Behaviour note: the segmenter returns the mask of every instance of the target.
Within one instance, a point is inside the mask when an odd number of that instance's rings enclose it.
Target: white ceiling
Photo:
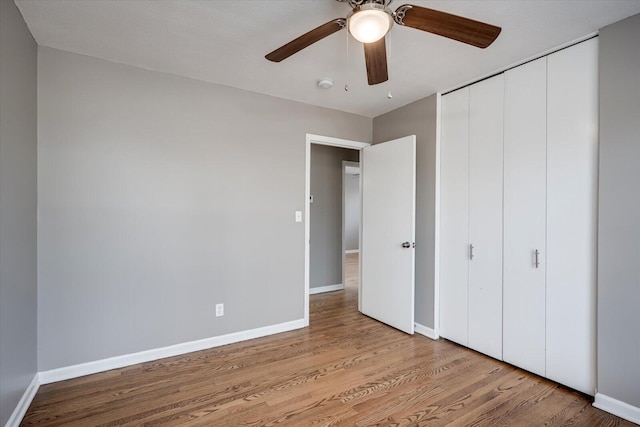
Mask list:
[[[347,74],[347,34],[344,30],[326,38],[280,63],[267,62],[264,55],[307,31],[334,18],[346,16],[350,10],[347,4],[331,0],[15,0],[37,42],[41,45],[275,96],[373,117],[437,92],[453,89],[595,32],[602,27],[640,12],[640,0],[406,0],[412,4],[437,9],[500,26],[504,29],[494,44],[483,50],[417,30],[395,25],[387,37],[390,81],[376,86],[367,86],[362,46],[352,38],[349,43],[348,79],[349,92],[343,91]],[[336,81],[333,89],[319,89],[316,84],[322,77],[331,77]],[[395,0],[390,7],[394,9],[406,1]],[[394,97],[388,99],[389,90]]]

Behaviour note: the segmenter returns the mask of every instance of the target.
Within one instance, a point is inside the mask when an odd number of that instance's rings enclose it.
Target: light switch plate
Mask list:
[[[302,211],[296,211],[295,214],[295,221],[298,222],[302,222]]]

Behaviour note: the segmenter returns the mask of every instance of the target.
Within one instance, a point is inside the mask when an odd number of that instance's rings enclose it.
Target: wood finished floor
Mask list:
[[[160,425],[165,426],[259,426],[282,425],[305,426],[403,426],[418,425],[441,426],[539,426],[543,425],[606,426],[630,426],[635,425],[592,407],[587,397],[546,380],[444,340],[433,341],[420,335],[408,336],[362,315],[357,310],[357,278],[349,273],[346,290],[311,296],[310,327],[300,330],[42,386],[24,418],[23,425],[70,426]],[[356,255],[350,257],[347,267],[352,272],[358,267]]]

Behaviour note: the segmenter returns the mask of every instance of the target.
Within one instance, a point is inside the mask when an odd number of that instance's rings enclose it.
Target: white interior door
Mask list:
[[[547,377],[588,394],[594,395],[596,382],[596,312],[597,244],[598,132],[598,39],[593,39],[548,56],[548,74],[547,210],[546,363]]]
[[[469,278],[468,301],[468,347],[502,360],[502,305],[503,185],[503,102],[504,90],[503,75],[501,74],[470,86],[469,158],[469,244],[473,246],[473,258],[468,262]]]
[[[545,376],[545,319],[546,189],[546,58],[542,58],[505,72],[504,139],[504,250],[503,283],[503,360],[542,376]]]
[[[469,207],[468,203],[469,187],[469,86],[443,96],[441,102],[441,164],[440,183],[441,189],[440,204],[440,289],[439,332],[441,336],[465,346],[468,346],[468,305],[469,221]]]
[[[361,313],[410,334],[414,334],[414,300],[415,258],[414,253],[415,231],[415,183],[416,179],[415,152],[416,139],[415,135],[363,148],[361,160],[362,198],[361,271]]]

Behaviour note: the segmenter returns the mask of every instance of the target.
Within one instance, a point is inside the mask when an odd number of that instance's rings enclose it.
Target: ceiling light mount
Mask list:
[[[379,3],[375,1],[370,1],[354,8],[347,18],[349,33],[357,40],[363,43],[372,43],[377,41],[384,37],[392,27],[394,21],[390,10],[386,7],[384,3]]]

